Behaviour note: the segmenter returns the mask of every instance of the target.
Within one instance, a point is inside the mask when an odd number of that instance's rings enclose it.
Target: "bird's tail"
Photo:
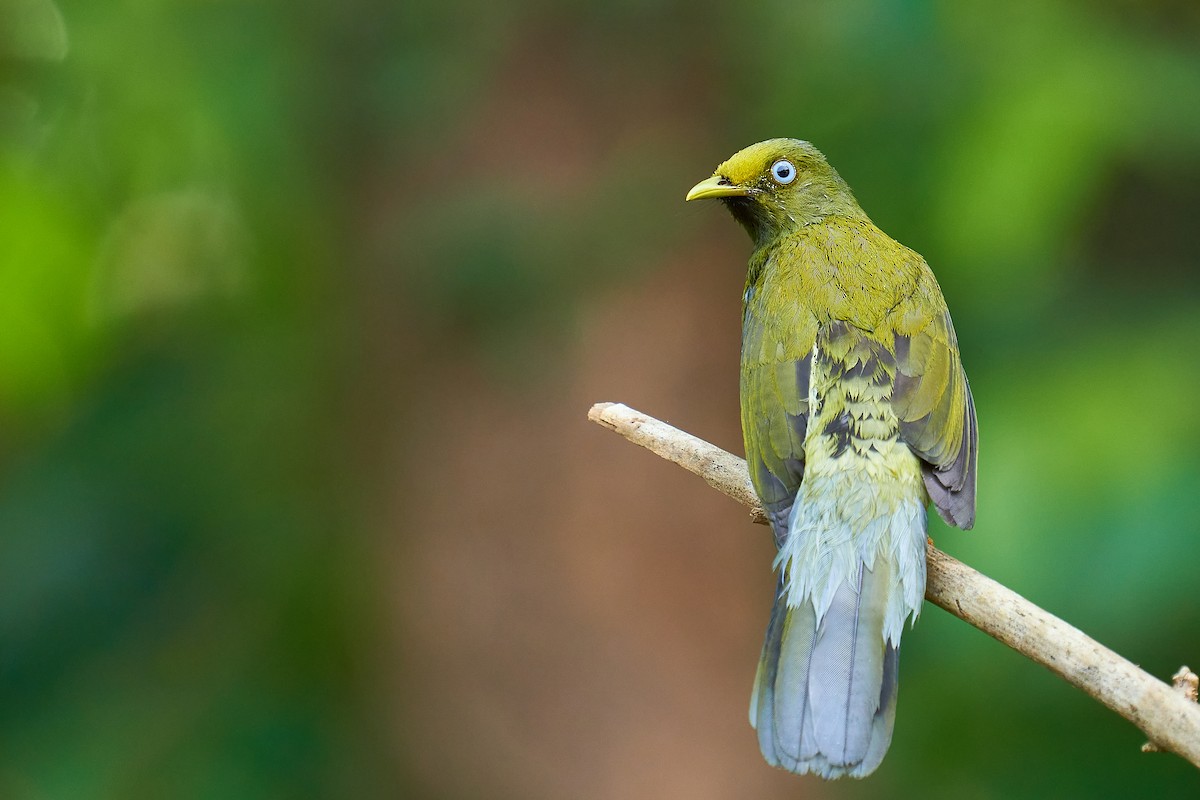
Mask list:
[[[762,754],[770,764],[798,773],[813,773],[827,779],[846,776],[863,777],[875,770],[887,751],[892,735],[897,687],[899,635],[892,643],[885,637],[885,618],[900,589],[896,567],[881,552],[870,567],[860,562],[852,578],[835,589],[829,607],[819,619],[811,596],[792,607],[782,577],[759,664],[750,709],[750,722],[757,731]]]

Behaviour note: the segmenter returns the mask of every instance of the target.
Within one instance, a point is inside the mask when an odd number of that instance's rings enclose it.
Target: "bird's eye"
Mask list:
[[[790,162],[786,160],[779,160],[772,165],[771,170],[771,176],[778,184],[785,185],[791,183],[796,178],[796,171],[794,165]]]

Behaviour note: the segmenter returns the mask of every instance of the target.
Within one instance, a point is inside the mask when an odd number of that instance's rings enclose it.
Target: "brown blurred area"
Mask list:
[[[394,500],[377,524],[384,581],[396,590],[389,617],[395,641],[391,715],[401,757],[431,796],[542,798],[711,798],[796,795],[796,780],[763,765],[747,715],[748,700],[773,586],[771,538],[740,507],[679,470],[585,420],[596,401],[617,400],[645,409],[740,453],[736,384],[745,243],[719,209],[704,209],[704,233],[681,246],[659,242],[619,271],[633,278],[617,288],[602,286],[579,303],[566,341],[539,349],[546,359],[527,380],[507,378],[469,347],[423,352],[420,390],[398,378],[393,396],[405,419],[402,431],[384,441],[396,483],[382,488]],[[562,29],[549,25],[523,42],[491,79],[475,123],[414,164],[401,162],[380,191],[409,184],[476,180],[465,168],[511,186],[517,201],[543,212],[556,205],[577,203],[605,181],[604,171],[646,136],[695,142],[716,97],[706,57],[649,73],[637,59],[605,61],[612,75],[581,74]],[[375,218],[386,240],[415,199],[404,191]],[[663,215],[679,220],[688,183],[654,190],[673,199]],[[389,318],[394,294],[364,302]],[[711,167],[700,161],[695,180]]]
[[[737,281],[708,272],[692,277],[685,258],[631,290],[598,299],[587,306],[562,388],[529,396],[492,385],[468,364],[455,364],[415,414],[426,423],[406,465],[413,482],[403,496],[424,498],[418,507],[396,509],[408,536],[394,559],[395,621],[407,642],[404,675],[419,690],[394,717],[418,775],[431,786],[454,787],[456,796],[620,798],[771,796],[796,787],[784,776],[764,767],[745,713],[772,586],[770,538],[737,506],[692,477],[585,421],[585,410],[597,399],[620,398],[655,410],[730,447],[738,438],[735,389]]]

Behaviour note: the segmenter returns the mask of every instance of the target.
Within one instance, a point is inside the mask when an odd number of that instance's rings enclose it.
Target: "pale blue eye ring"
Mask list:
[[[778,184],[785,185],[794,181],[796,176],[796,170],[793,164],[789,161],[785,159],[781,159],[773,164],[770,171],[773,179]]]

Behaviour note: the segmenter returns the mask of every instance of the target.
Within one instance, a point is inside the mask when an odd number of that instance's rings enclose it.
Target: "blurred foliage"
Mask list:
[[[941,544],[1163,677],[1194,656],[1200,611],[1192,601],[1200,508],[1200,422],[1198,418],[1200,134],[1200,12],[1188,1],[1086,3],[1026,0],[997,7],[895,0],[737,5],[702,10],[685,3],[283,3],[0,0],[0,588],[0,796],[13,798],[399,796],[407,778],[381,737],[370,659],[380,635],[361,522],[375,437],[354,415],[373,406],[380,364],[401,375],[401,397],[449,352],[469,354],[516,380],[553,371],[579,305],[698,238],[701,216],[680,209],[682,191],[732,151],[769,135],[802,135],[826,151],[880,226],[930,259],[954,312],[983,427],[979,527],[969,537],[935,530]],[[1139,755],[1137,731],[965,626],[931,611],[906,646],[905,685],[893,753],[872,782],[826,787],[827,796],[1028,797],[1183,796],[1195,790],[1195,771],[1174,757]]]
[[[3,0],[0,10],[0,373],[0,487],[1,690],[0,796],[17,798],[345,796],[368,791],[384,774],[364,737],[355,664],[361,618],[350,579],[356,548],[335,538],[352,486],[337,468],[351,457],[338,440],[340,307],[330,274],[333,222],[317,198],[329,190],[304,169],[320,148],[293,106],[302,76],[278,64],[305,28],[277,29],[277,16],[227,3],[109,4]]]

